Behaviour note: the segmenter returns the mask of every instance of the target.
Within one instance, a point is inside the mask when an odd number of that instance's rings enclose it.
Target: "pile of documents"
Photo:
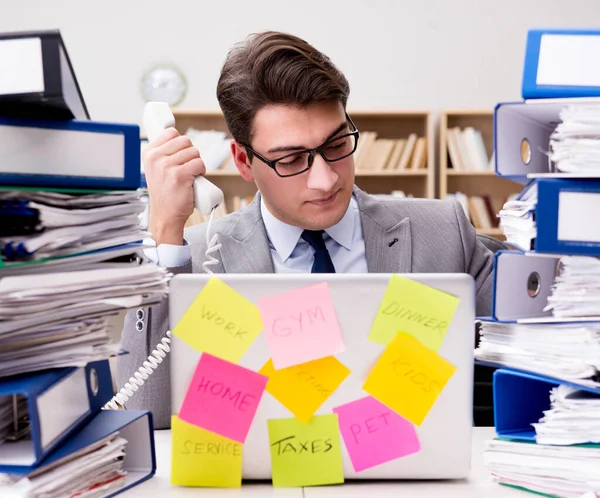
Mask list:
[[[528,251],[534,249],[534,242],[537,236],[535,213],[538,198],[537,195],[537,182],[532,182],[515,198],[507,201],[498,214],[499,220],[499,227],[502,228],[506,239],[506,242],[523,250]]]

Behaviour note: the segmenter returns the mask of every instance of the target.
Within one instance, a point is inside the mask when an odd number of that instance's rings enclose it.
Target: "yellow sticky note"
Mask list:
[[[343,483],[344,479],[339,427],[337,414],[315,415],[308,424],[304,424],[294,418],[268,420],[268,429],[271,453],[272,475],[273,487],[291,487],[312,486]]]
[[[258,307],[252,303],[221,280],[214,277],[208,282],[181,319],[174,328],[173,333],[200,352],[205,352],[233,363],[237,363],[262,330],[263,325]]]
[[[398,332],[406,332],[434,351],[439,351],[445,337],[448,328],[459,302],[457,297],[416,281],[403,277],[392,275],[367,339],[386,346]]]
[[[243,445],[239,443],[180,420],[178,416],[172,416],[171,420],[172,440],[172,455],[171,484],[183,486],[198,487],[241,487],[242,473],[242,451]]]
[[[349,374],[350,370],[332,356],[281,369],[275,370],[271,359],[262,367],[259,373],[270,378],[265,389],[294,414],[301,422],[305,423],[309,421],[316,411],[322,404],[337,388]]]
[[[430,349],[424,346],[412,336],[400,332],[387,347],[373,368],[364,385],[363,389],[388,407],[416,425],[421,425],[448,381],[456,371],[456,367]]]

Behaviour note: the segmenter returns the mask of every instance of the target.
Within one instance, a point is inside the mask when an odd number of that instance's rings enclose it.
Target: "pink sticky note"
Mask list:
[[[341,332],[327,281],[260,299],[257,304],[260,310],[267,342],[275,370],[338,354],[345,351]]]
[[[203,352],[196,369],[193,378],[189,386],[179,414],[180,419],[204,429],[236,441],[240,443],[244,443],[267,383],[268,377]]]
[[[414,426],[408,421],[372,397],[368,396],[334,408],[333,412],[338,413],[339,427],[355,472],[359,472],[383,463],[420,451],[420,444]]]

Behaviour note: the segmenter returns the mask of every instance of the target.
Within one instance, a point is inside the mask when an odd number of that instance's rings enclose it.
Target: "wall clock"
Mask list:
[[[166,102],[171,106],[176,106],[182,101],[186,94],[187,90],[187,82],[181,70],[172,65],[162,64],[153,67],[143,75],[141,83],[141,89],[142,95],[145,101],[155,101]]]

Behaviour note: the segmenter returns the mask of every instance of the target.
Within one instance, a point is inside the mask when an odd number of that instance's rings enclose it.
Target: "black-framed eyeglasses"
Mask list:
[[[275,171],[278,176],[283,177],[289,177],[301,174],[308,170],[312,167],[316,154],[320,154],[323,159],[329,163],[339,161],[348,157],[356,151],[359,135],[359,131],[346,112],[346,118],[352,127],[352,131],[343,135],[329,139],[317,148],[296,151],[273,160],[269,160],[255,151],[247,144],[241,144],[251,153]]]

